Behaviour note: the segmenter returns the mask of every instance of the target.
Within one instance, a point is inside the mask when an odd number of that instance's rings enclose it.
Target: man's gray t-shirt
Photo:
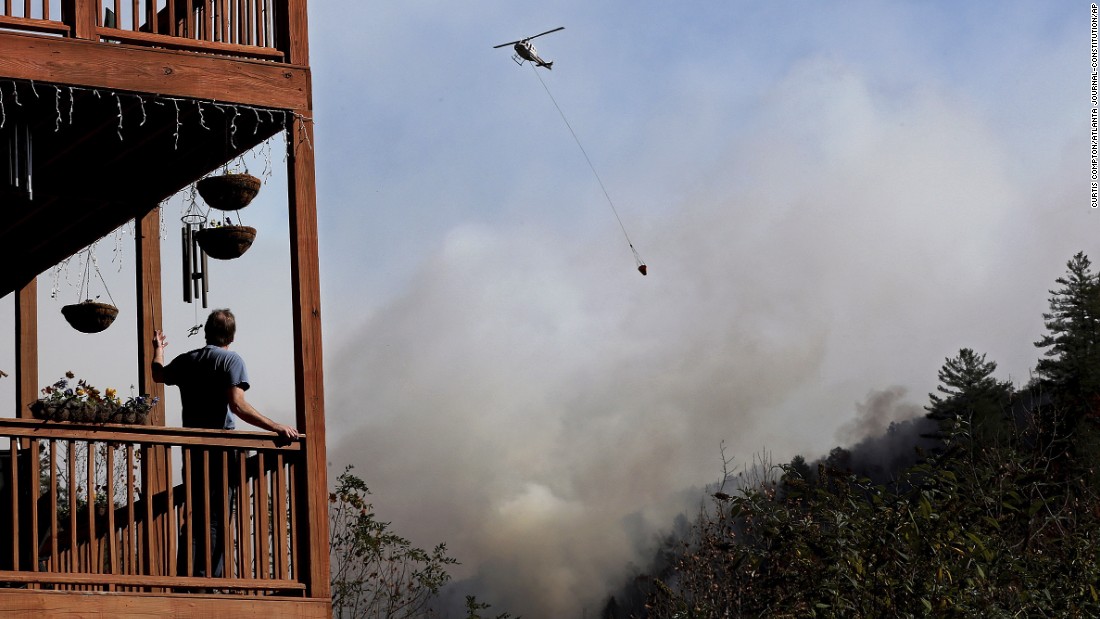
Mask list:
[[[243,390],[249,389],[247,371],[243,360],[237,353],[218,346],[208,345],[202,348],[179,355],[164,367],[164,383],[179,386],[182,403],[182,425],[186,427],[220,429],[235,429],[235,420],[228,407],[229,387],[238,386]]]

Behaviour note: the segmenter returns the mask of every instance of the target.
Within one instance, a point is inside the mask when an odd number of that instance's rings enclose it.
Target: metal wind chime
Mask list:
[[[198,233],[203,230],[207,219],[205,215],[199,212],[193,199],[188,210],[181,218],[183,224],[181,241],[183,274],[183,302],[190,303],[199,298],[204,309],[208,307],[209,278],[208,279],[207,255],[202,249],[198,242]]]
[[[237,214],[238,225],[232,224],[229,218],[211,220],[199,208],[195,199],[196,191],[212,209],[234,212],[246,207],[256,195],[261,185],[260,179],[247,173],[226,173],[204,178],[193,186],[189,207],[181,218],[183,225],[181,233],[183,276],[183,299],[188,303],[201,299],[202,307],[207,309],[209,285],[208,257],[220,260],[228,260],[240,257],[253,244],[257,229],[239,224],[241,215]]]

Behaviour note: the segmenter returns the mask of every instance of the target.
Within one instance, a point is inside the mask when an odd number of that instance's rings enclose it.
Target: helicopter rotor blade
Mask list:
[[[524,40],[530,40],[541,36],[559,31],[564,29],[564,27],[559,27],[554,29],[546,31],[536,35],[529,37]]]
[[[528,41],[535,38],[548,34],[556,32],[564,29],[564,27],[559,27],[554,29],[543,32],[524,39],[514,41],[493,46],[494,49]]]

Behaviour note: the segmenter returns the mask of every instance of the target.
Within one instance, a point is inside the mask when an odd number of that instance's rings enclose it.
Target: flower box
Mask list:
[[[151,398],[147,395],[133,396],[123,400],[118,397],[115,389],[109,388],[102,392],[83,378],[71,384],[76,377],[70,370],[63,378],[41,390],[42,397],[29,405],[32,416],[41,420],[84,423],[146,424],[151,410],[158,403],[158,398]]]
[[[137,407],[104,402],[93,402],[73,400],[57,402],[41,399],[31,404],[30,409],[35,418],[51,421],[66,421],[80,423],[101,423],[134,424],[145,425],[148,419],[148,410]]]

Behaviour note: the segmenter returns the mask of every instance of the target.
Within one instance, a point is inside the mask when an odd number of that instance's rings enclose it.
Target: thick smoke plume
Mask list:
[[[763,97],[754,132],[729,150],[697,192],[650,219],[631,221],[633,238],[650,263],[647,279],[636,273],[613,228],[579,227],[570,237],[533,228],[472,225],[455,228],[402,293],[374,310],[358,330],[330,343],[327,376],[333,471],[350,462],[373,489],[380,515],[423,546],[443,540],[463,563],[458,583],[498,609],[537,619],[593,615],[633,562],[645,564],[657,535],[685,508],[682,491],[714,480],[720,473],[720,444],[743,463],[764,448],[780,462],[799,452],[812,459],[837,444],[878,433],[907,415],[919,415],[923,397],[906,404],[895,391],[856,407],[872,387],[898,383],[921,395],[932,389],[941,359],[990,329],[983,315],[995,311],[1007,325],[1037,325],[1038,313],[1001,300],[1034,296],[1064,257],[1055,254],[1036,277],[1005,230],[1021,226],[1027,195],[1004,166],[1006,145],[970,110],[922,90],[889,100],[843,62],[809,59]],[[992,289],[990,276],[1015,269],[1020,289]],[[1003,367],[1028,367],[1023,354],[1000,362]]]

